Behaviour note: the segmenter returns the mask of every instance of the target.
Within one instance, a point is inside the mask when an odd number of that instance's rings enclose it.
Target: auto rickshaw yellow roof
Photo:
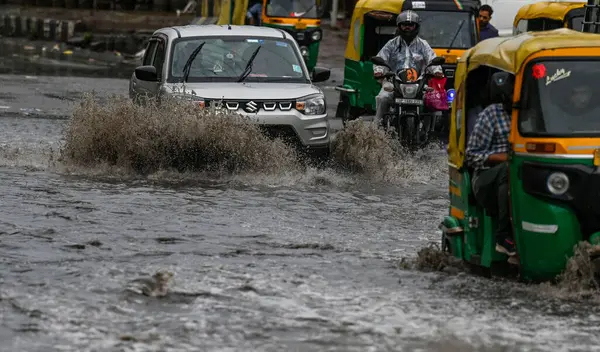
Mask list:
[[[531,55],[542,50],[548,50],[562,48],[575,48],[600,47],[600,35],[591,33],[584,33],[566,28],[554,29],[556,30],[527,32],[511,37],[498,37],[487,39],[478,43],[477,45],[470,49],[461,57],[460,63],[469,60],[468,64],[467,71],[471,71],[482,65],[490,66],[513,74],[517,73],[527,58]]]
[[[548,18],[553,20],[564,21],[565,17],[571,10],[585,7],[586,2],[561,2],[545,1],[525,5],[520,8],[515,17],[513,25],[517,26],[519,20],[523,19]]]
[[[354,17],[357,15],[361,16],[368,12],[373,11],[383,11],[398,14],[400,13],[404,0],[359,0],[356,4],[354,8]]]

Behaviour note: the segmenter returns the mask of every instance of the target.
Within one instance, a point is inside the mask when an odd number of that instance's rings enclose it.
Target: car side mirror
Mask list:
[[[135,75],[137,79],[144,81],[157,82],[158,78],[155,66],[147,65],[145,66],[140,66],[135,69]]]
[[[330,78],[331,72],[329,69],[325,68],[315,67],[313,72],[312,75],[312,81],[316,83],[317,82],[322,82],[326,81]]]

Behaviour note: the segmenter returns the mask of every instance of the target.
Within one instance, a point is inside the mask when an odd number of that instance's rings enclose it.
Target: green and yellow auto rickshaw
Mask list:
[[[582,24],[585,12],[585,2],[569,2],[563,1],[559,2],[547,1],[543,1],[525,5],[520,8],[515,17],[513,25],[513,36],[528,31],[539,31],[556,29],[561,28],[570,28],[575,30],[582,31],[583,24]]]
[[[474,198],[471,184],[472,170],[465,162],[465,153],[469,137],[467,126],[472,126],[470,110],[479,107],[484,108],[496,99],[489,94],[491,74],[502,71],[515,75],[511,131],[509,139],[511,149],[508,154],[509,199],[512,228],[517,250],[521,279],[539,281],[555,278],[565,267],[567,259],[573,255],[573,248],[580,240],[596,244],[600,239],[600,121],[600,106],[594,102],[600,88],[596,83],[600,77],[600,36],[562,28],[550,31],[528,32],[516,36],[491,38],[481,42],[463,55],[458,63],[456,74],[456,97],[452,108],[448,151],[449,155],[449,213],[441,223],[443,248],[459,258],[477,267],[488,269],[507,262],[507,256],[495,251],[494,233],[496,221]]]
[[[396,17],[401,11],[403,0],[360,0],[356,3],[353,13],[345,53],[344,79],[343,84],[334,88],[340,92],[340,98],[335,116],[343,119],[344,121],[354,119],[364,114],[374,114],[375,108],[375,98],[381,88],[381,84],[376,81],[373,76],[373,65],[369,58],[377,55],[380,49],[391,39],[395,36],[396,24]]]
[[[454,95],[454,75],[458,59],[463,55],[465,51],[478,43],[479,39],[478,13],[481,5],[479,0],[463,0],[459,1],[441,0],[430,0],[410,1],[403,2],[402,11],[412,10],[418,13],[421,21],[419,36],[427,41],[437,55],[446,58],[443,68],[446,79],[446,87],[450,104]]]
[[[298,43],[303,57],[310,72],[312,72],[316,66],[318,58],[320,44],[322,37],[321,22],[320,18],[322,9],[320,0],[263,0],[262,15],[262,25],[281,29],[286,31],[292,35]]]

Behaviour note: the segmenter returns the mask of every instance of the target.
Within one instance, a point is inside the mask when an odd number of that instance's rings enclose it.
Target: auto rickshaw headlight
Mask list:
[[[317,41],[321,40],[322,36],[322,34],[320,30],[316,30],[311,34],[311,38],[313,41]]]
[[[300,49],[301,55],[306,58],[307,57],[309,56],[309,51],[307,47],[303,46]]]
[[[565,173],[561,172],[554,172],[550,174],[547,180],[547,185],[548,191],[554,195],[562,195],[568,191],[570,184],[569,178]]]

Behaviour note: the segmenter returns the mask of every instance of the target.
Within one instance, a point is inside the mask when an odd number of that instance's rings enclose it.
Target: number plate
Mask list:
[[[395,103],[399,104],[408,105],[423,105],[423,100],[417,99],[410,99],[396,98],[395,101]]]

